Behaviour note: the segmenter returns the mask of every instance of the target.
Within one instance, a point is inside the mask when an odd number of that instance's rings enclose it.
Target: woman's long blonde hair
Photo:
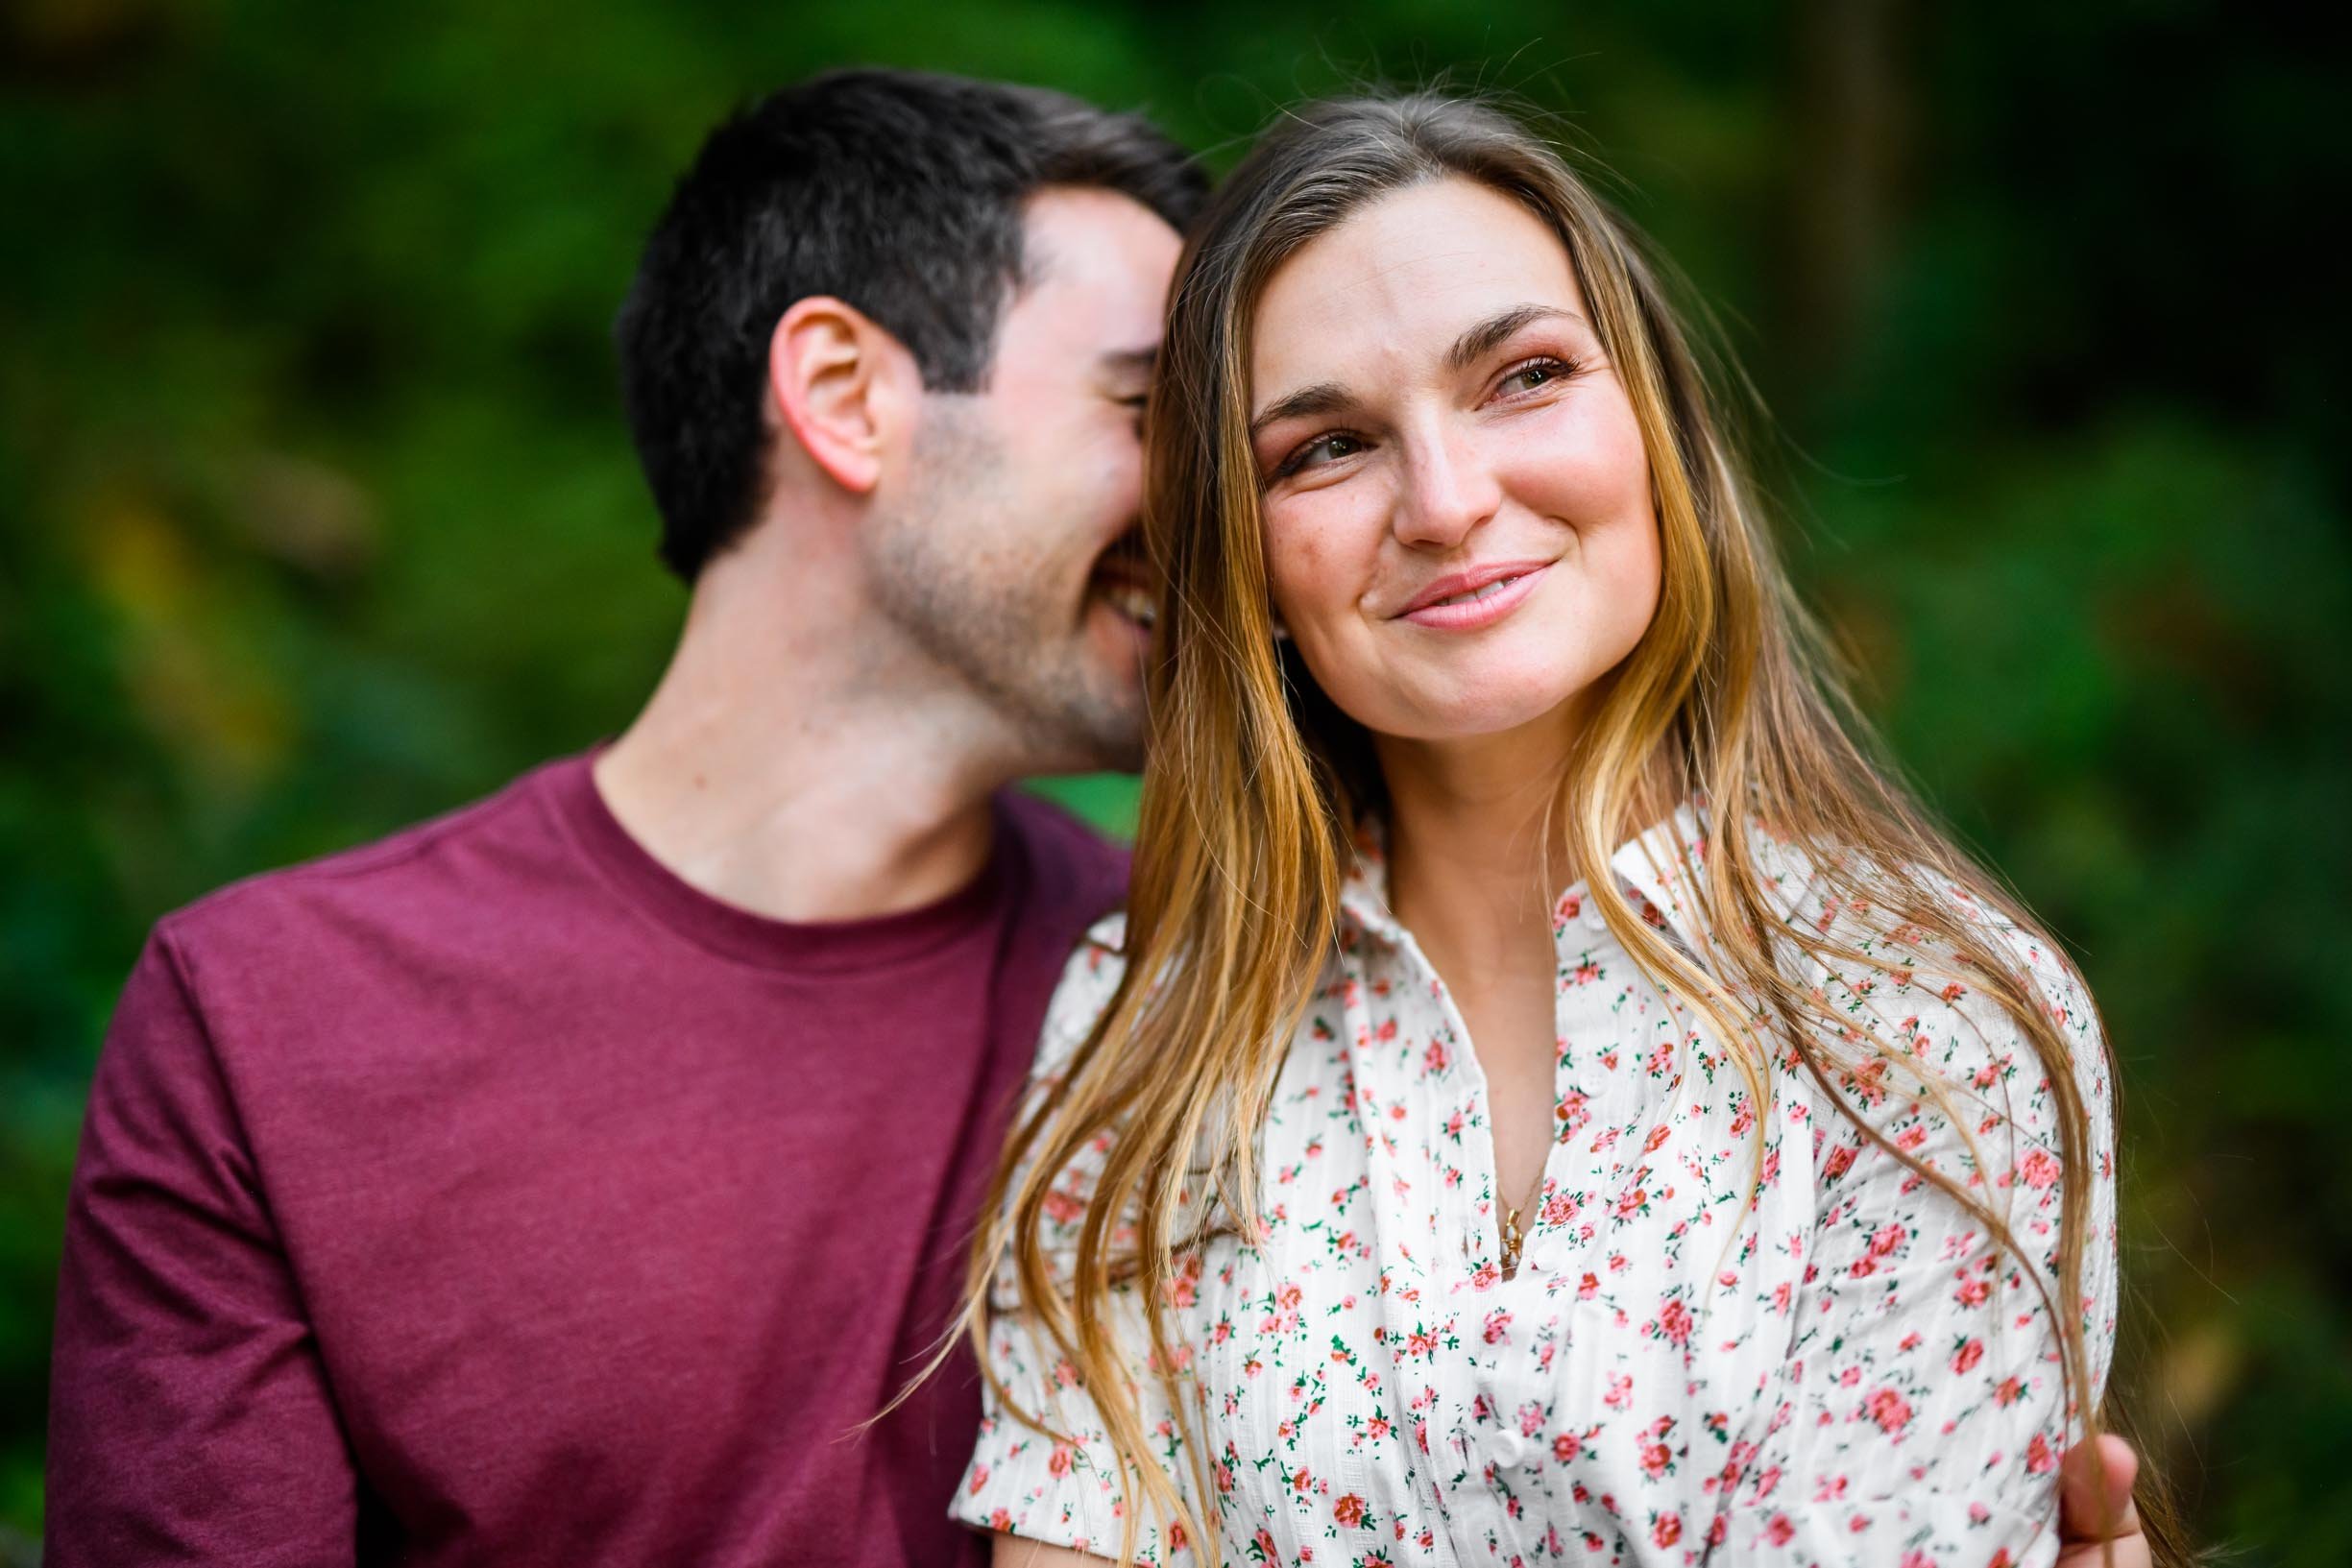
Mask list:
[[[1184,1435],[1196,1497],[1208,1498],[1198,1405],[1165,1311],[1180,1254],[1200,1241],[1203,1212],[1253,1228],[1258,1190],[1255,1140],[1293,1030],[1332,952],[1354,819],[1383,804],[1366,736],[1333,708],[1273,635],[1261,543],[1260,483],[1248,430],[1252,315],[1271,277],[1298,249],[1385,193],[1437,179],[1467,179],[1522,202],[1564,245],[1604,349],[1635,409],[1649,456],[1663,572],[1656,617],[1598,698],[1555,810],[1575,867],[1606,868],[1627,827],[1660,820],[1687,801],[1710,802],[1719,816],[1697,889],[1709,951],[1695,963],[1641,920],[1609,876],[1590,877],[1592,904],[1643,972],[1712,1023],[1761,1105],[1774,1067],[1808,1073],[1875,1143],[1960,1203],[2042,1281],[1998,1211],[1863,1124],[1835,1086],[1872,1049],[1907,1068],[1909,1057],[1853,1032],[1801,978],[1792,952],[1884,973],[1906,961],[1776,914],[1742,828],[1749,813],[1811,853],[1830,904],[1907,925],[1968,967],[1968,985],[2005,1012],[2039,1057],[2054,1101],[2065,1180],[2055,1294],[2043,1297],[2060,1339],[2068,1408],[2097,1430],[2080,1310],[2092,1132],[2070,1050],[2028,976],[1952,904],[1956,886],[1990,916],[2025,924],[2024,910],[1937,830],[1868,750],[1774,554],[1758,499],[1693,349],[1635,233],[1537,135],[1482,103],[1425,95],[1314,105],[1276,124],[1216,194],[1180,263],[1152,403],[1145,538],[1164,586],[1148,676],[1149,747],[1127,921],[1126,972],[1105,1016],[1031,1102],[1010,1140],[970,1264],[965,1326],[985,1354],[991,1282],[1007,1260],[1033,1328],[1093,1398],[1126,1474],[1125,1560],[1134,1555],[1140,1504],[1181,1527],[1209,1562],[1218,1559],[1218,1521],[1195,1516],[1155,1459],[1135,1380],[1157,1376]],[[1074,1248],[1048,1255],[1046,1220],[1067,1170],[1100,1159]],[[1147,1312],[1153,1350],[1150,1371],[1129,1365],[1108,1324],[1112,1287],[1133,1290]],[[1050,1415],[1006,1402],[1014,1417],[1047,1432]]]

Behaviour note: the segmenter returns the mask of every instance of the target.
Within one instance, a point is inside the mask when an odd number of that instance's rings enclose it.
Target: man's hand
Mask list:
[[[2076,1445],[2066,1454],[2061,1468],[2060,1553],[2056,1568],[2103,1568],[2100,1500],[2102,1489],[2115,1508],[2113,1568],[2151,1568],[2151,1554],[2130,1496],[2138,1465],[2137,1456],[2122,1436],[2102,1434],[2096,1445]]]

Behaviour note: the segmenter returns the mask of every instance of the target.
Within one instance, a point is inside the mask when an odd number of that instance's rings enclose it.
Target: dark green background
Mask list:
[[[825,64],[882,61],[1017,77],[1151,110],[1224,166],[1274,105],[1366,77],[1507,86],[1537,103],[1689,271],[1777,412],[1776,460],[1799,575],[1849,641],[1873,712],[1929,796],[2073,944],[2104,1004],[2124,1073],[2125,1265],[2140,1322],[2123,1364],[2204,1534],[2265,1563],[2352,1561],[2352,1146],[2341,1135],[2352,994],[2346,983],[2347,465],[2341,255],[2314,237],[2349,191],[2344,36],[2202,3],[1351,4],[811,6],[618,0],[593,6],[17,0],[0,12],[0,1561],[37,1535],[51,1283],[81,1099],[113,996],[151,920],[223,880],[373,837],[620,727],[652,682],[684,603],[651,559],[652,523],[619,423],[606,330],[645,228],[705,127],[733,101]],[[1073,791],[1106,822],[1128,809],[1119,781]]]

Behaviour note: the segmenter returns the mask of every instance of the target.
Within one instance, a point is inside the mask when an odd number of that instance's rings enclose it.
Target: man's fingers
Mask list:
[[[2067,1453],[2061,1466],[2061,1536],[2068,1542],[2098,1541],[2102,1534],[2101,1492],[2112,1501],[2117,1513],[2112,1528],[2117,1538],[2139,1535],[2141,1527],[2130,1494],[2138,1466],[2138,1458],[2128,1443],[2114,1434],[2102,1434],[2096,1446],[2077,1445]]]
[[[2136,1453],[2123,1438],[2113,1434],[2101,1434],[2097,1446],[2107,1495],[2114,1500],[2118,1512],[2118,1530],[2121,1534],[2137,1536],[2142,1531],[2132,1495],[2139,1462]]]

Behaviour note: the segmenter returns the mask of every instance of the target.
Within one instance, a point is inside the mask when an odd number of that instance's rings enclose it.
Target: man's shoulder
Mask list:
[[[1006,791],[1001,798],[1006,819],[1031,873],[1033,898],[1042,904],[1070,912],[1079,930],[1124,901],[1129,869],[1129,851],[1055,803],[1022,791]]]
[[[585,759],[570,758],[542,764],[484,797],[367,843],[230,882],[163,916],[156,925],[156,939],[176,952],[299,953],[337,934],[350,935],[368,928],[432,920],[438,905],[479,905],[494,888],[560,852],[561,831],[543,799],[546,786],[565,770],[585,767]]]

